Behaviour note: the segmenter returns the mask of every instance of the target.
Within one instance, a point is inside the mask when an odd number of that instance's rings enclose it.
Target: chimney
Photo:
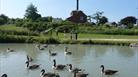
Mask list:
[[[79,0],[77,0],[77,6],[76,10],[79,10]]]

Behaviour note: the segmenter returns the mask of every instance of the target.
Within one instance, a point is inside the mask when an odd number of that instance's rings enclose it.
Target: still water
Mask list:
[[[67,71],[69,70],[59,71],[54,71],[52,68],[53,63],[53,59],[56,59],[58,65],[59,64],[71,64],[75,67],[85,69],[84,73],[85,72],[89,74],[88,77],[106,77],[108,76],[102,76],[101,73],[100,65],[102,65],[102,63],[105,67],[105,69],[114,69],[120,71],[114,75],[108,77],[138,77],[138,47],[119,46],[101,45],[70,45],[66,44],[54,45],[50,45],[44,50],[39,50],[36,46],[35,44],[0,44],[0,75],[2,75],[4,73],[8,74],[8,77],[40,77],[40,71],[41,69],[45,69],[48,72],[52,72],[59,73],[60,77],[73,77],[73,74],[69,72]],[[32,56],[31,57],[35,60],[30,64],[41,64],[39,69],[35,70],[28,70],[24,67],[26,67],[25,63],[26,59],[26,55]],[[64,53],[64,49],[66,45],[69,49],[67,50],[72,52],[72,55],[65,55]],[[51,57],[48,52],[49,49],[52,49],[52,52],[56,52],[58,53],[57,56]],[[7,47],[15,50],[15,52],[6,52]]]

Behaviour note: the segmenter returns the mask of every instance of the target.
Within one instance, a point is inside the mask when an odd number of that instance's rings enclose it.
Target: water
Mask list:
[[[73,66],[80,68],[85,69],[85,72],[89,74],[88,77],[102,77],[100,66],[101,64],[105,65],[105,69],[112,69],[119,70],[119,72],[114,75],[108,77],[138,77],[138,47],[117,46],[101,45],[68,45],[64,44],[58,45],[49,45],[49,47],[44,50],[38,50],[35,46],[35,44],[0,44],[0,75],[4,74],[2,73],[7,73],[8,75],[8,77],[40,77],[40,71],[41,69],[45,69],[47,72],[51,72],[60,73],[58,74],[62,77],[73,77],[73,74],[67,71],[68,70],[60,71],[55,71],[52,69],[53,61],[51,60],[56,59],[58,65],[59,64],[69,64],[69,63],[73,64]],[[26,59],[26,55],[32,56],[31,57],[35,60],[30,64],[41,64],[40,68],[36,70],[28,70],[24,67],[26,67],[25,63]],[[64,55],[64,47],[67,46],[69,47],[69,51],[71,51],[74,53],[71,55]],[[57,52],[58,54],[58,55],[54,57],[50,57],[48,53],[48,49],[52,49],[53,52]],[[8,47],[14,49],[15,49],[16,52],[6,52],[6,50]],[[108,76],[103,76],[103,77],[107,77]]]

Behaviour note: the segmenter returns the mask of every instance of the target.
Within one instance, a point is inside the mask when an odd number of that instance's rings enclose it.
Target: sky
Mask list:
[[[51,16],[55,18],[61,18],[65,19],[69,17],[72,10],[76,10],[76,0],[0,0],[0,14],[4,14],[9,17],[12,18],[23,18],[28,5],[32,3],[34,5],[37,7],[38,13],[42,15],[43,16]],[[104,11],[103,16],[106,16],[110,22],[116,21],[117,23],[121,19],[128,16],[133,16],[138,17],[138,0],[79,0],[80,6],[79,4],[80,8],[79,9],[83,11],[86,15],[92,15],[98,11]]]

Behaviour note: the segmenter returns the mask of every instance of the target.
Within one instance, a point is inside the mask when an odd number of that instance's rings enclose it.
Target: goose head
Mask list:
[[[8,77],[7,74],[4,74],[0,77]]]
[[[41,75],[39,76],[43,76],[45,74],[45,70],[43,68],[41,71]]]
[[[101,65],[100,68],[102,69],[101,73],[104,73],[104,65]]]
[[[55,59],[53,60],[54,64],[53,66],[56,67],[56,60]]]

